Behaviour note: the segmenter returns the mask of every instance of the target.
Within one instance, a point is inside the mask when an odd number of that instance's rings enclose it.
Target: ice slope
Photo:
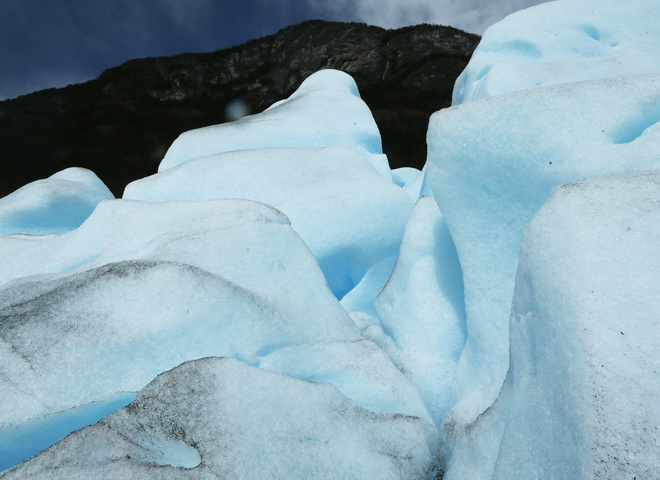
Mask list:
[[[282,147],[306,147],[315,148],[329,146],[347,147],[358,151],[391,181],[391,176],[386,158],[382,153],[380,134],[369,108],[361,99],[355,82],[350,75],[340,71],[328,69],[316,73],[307,78],[289,98],[276,103],[262,113],[246,117],[234,122],[201,128],[183,133],[169,148],[158,169],[159,173],[194,159],[225,152],[248,149]]]
[[[197,479],[216,478],[253,479],[257,478],[320,479],[352,478],[371,479],[425,478],[437,447],[437,441],[432,427],[418,418],[401,415],[373,413],[348,400],[329,384],[316,384],[251,367],[234,359],[222,358],[206,358],[186,363],[160,375],[137,395],[130,405],[117,411],[97,424],[74,433],[49,450],[4,475],[5,479],[40,479],[53,465],[58,465],[57,477],[71,479],[101,478],[110,479]]]
[[[660,165],[660,127],[659,120],[660,75],[647,75],[553,86],[501,95],[459,105],[432,115],[428,135],[429,146],[428,179],[455,243],[463,272],[468,338],[460,359],[454,383],[454,408],[445,421],[449,429],[464,429],[494,402],[508,369],[508,327],[520,241],[527,224],[557,186],[588,177],[658,169]]]
[[[134,202],[122,200],[102,202],[81,228],[61,236],[0,238],[0,250],[4,263],[0,302],[0,356],[3,367],[0,427],[15,430],[30,421],[91,403],[107,401],[122,392],[139,390],[157,374],[184,361],[211,355],[235,356],[257,366],[264,360],[273,370],[294,370],[301,358],[315,366],[297,375],[312,380],[335,381],[342,392],[376,411],[410,414],[432,422],[416,390],[381,351],[363,337],[328,288],[316,261],[283,214],[263,204],[245,200],[224,200],[201,202]]]
[[[228,152],[192,160],[158,174],[133,182],[126,187],[123,198],[144,201],[197,201],[220,198],[245,198],[265,203],[282,211],[291,221],[292,228],[300,235],[317,259],[334,294],[340,299],[357,284],[372,265],[382,259],[396,255],[413,202],[403,189],[385,178],[355,149],[334,146],[319,148],[288,147],[253,149]],[[266,125],[245,123],[258,138],[267,134]],[[307,128],[298,128],[298,137],[303,138]],[[230,133],[221,129],[215,133],[221,138]]]
[[[660,171],[648,173],[595,178],[559,187],[528,225],[523,238],[511,317],[511,366],[500,396],[478,427],[482,450],[492,452],[492,458],[481,466],[473,454],[451,460],[456,467],[451,478],[548,478],[557,479],[630,478],[645,479],[658,478],[660,470],[660,369],[657,346],[660,335]]]
[[[467,67],[456,81],[453,94],[453,105],[504,93],[566,83],[660,72],[660,33],[657,27],[659,6],[657,0],[632,0],[627,2],[583,0],[558,0],[516,12],[486,30]]]
[[[461,270],[454,245],[435,201],[430,197],[421,197],[410,216],[395,267],[387,283],[376,299],[375,307],[383,329],[394,342],[400,354],[396,356],[398,366],[409,376],[421,395],[437,426],[452,406],[451,385],[456,365],[465,341],[465,316]]]
[[[82,227],[65,235],[30,238],[0,237],[0,250],[5,261],[3,271],[2,312],[3,365],[16,365],[15,369],[7,367],[3,373],[2,425],[84,404],[121,391],[137,391],[162,370],[172,368],[185,359],[185,351],[230,354],[228,350],[254,360],[261,350],[308,341],[359,339],[352,322],[330,294],[312,256],[281,213],[265,205],[243,200],[220,200],[211,202],[154,204],[119,200],[102,203]],[[89,363],[80,375],[70,375],[86,357]],[[315,328],[309,328],[308,318],[315,318]],[[250,322],[263,323],[260,329]]]
[[[516,13],[489,30],[455,88],[455,106],[432,116],[428,132],[429,156],[425,180],[431,187],[454,240],[463,272],[467,321],[467,341],[458,365],[452,387],[454,405],[442,422],[448,460],[447,479],[490,478],[493,474],[512,477],[519,464],[506,460],[506,454],[528,464],[534,456],[558,460],[571,448],[546,442],[544,452],[526,447],[535,441],[532,432],[505,452],[499,450],[504,434],[515,429],[521,414],[502,397],[496,401],[508,370],[513,376],[515,367],[509,370],[509,320],[512,303],[518,305],[514,289],[520,242],[525,227],[557,186],[591,177],[658,170],[660,166],[660,68],[657,30],[653,28],[660,16],[656,3],[642,0],[622,5],[611,2],[579,1],[553,2]],[[557,409],[538,412],[565,427],[561,441],[583,451],[599,444],[585,417],[575,417],[570,405],[562,406],[561,389],[555,397],[555,384],[546,384],[544,393]],[[535,471],[534,464],[526,471],[529,477],[563,478],[564,473]],[[656,443],[648,442],[634,455],[656,459]],[[625,442],[604,451],[615,456],[629,454]],[[586,456],[579,461],[566,463],[566,468],[591,468]],[[603,429],[617,430],[613,415],[602,419]],[[492,411],[502,408],[510,414],[509,423]],[[534,410],[538,405],[521,401],[516,408]],[[582,336],[565,324],[567,338]],[[577,433],[584,436],[571,444],[564,438]],[[556,276],[555,282],[571,284],[572,279]],[[637,291],[636,302],[645,302],[643,292]],[[563,245],[567,256],[573,247],[570,243]],[[519,384],[513,382],[506,387],[515,392]],[[570,418],[586,424],[570,426]],[[563,300],[558,298],[556,308],[561,309]],[[580,384],[584,376],[571,379]],[[534,363],[533,354],[525,360]]]
[[[19,233],[34,235],[41,235],[49,233],[64,233],[79,227],[101,201],[115,198],[109,190],[93,172],[82,168],[69,168],[53,175],[46,179],[36,181],[24,186],[6,197],[0,199],[0,236]]]

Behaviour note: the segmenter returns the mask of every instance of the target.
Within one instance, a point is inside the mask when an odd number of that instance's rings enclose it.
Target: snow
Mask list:
[[[187,363],[160,375],[136,396],[130,405],[117,411],[97,424],[74,433],[46,452],[5,475],[6,479],[42,478],[43,471],[53,464],[58,464],[57,476],[70,479],[97,477],[108,478],[234,478],[238,479],[269,478],[356,478],[367,479],[424,478],[437,448],[432,426],[417,417],[370,412],[347,399],[330,384],[308,382],[249,366],[235,359],[221,358],[206,358]]]
[[[104,202],[83,227],[66,235],[29,241],[26,256],[12,255],[17,273],[30,257],[44,272],[7,282],[0,294],[0,302],[5,320],[2,325],[3,365],[17,365],[4,373],[1,424],[10,425],[29,418],[99,400],[120,391],[136,391],[163,370],[200,355],[232,355],[254,363],[271,352],[293,345],[359,340],[359,331],[328,289],[314,258],[280,212],[264,205],[244,200],[222,200],[194,203],[139,203],[123,201]],[[10,247],[23,243],[23,239],[7,237],[2,242]],[[94,245],[104,253],[79,251],[81,245]],[[89,364],[85,371],[72,376],[78,364]],[[425,414],[424,408],[415,408],[419,415]]]
[[[375,307],[384,329],[393,340],[401,353],[398,365],[406,373],[419,391],[437,426],[451,407],[451,384],[455,368],[465,341],[465,317],[460,266],[452,240],[435,201],[429,197],[421,197],[417,203],[410,217],[395,267],[387,283],[378,296]]]
[[[492,441],[484,448],[497,454],[481,471],[463,466],[457,478],[657,478],[660,466],[660,374],[656,342],[660,335],[660,257],[656,254],[660,237],[660,172],[594,178],[558,188],[529,224],[523,238],[511,317],[511,368],[499,398],[489,411],[479,436]]]
[[[69,168],[53,175],[46,179],[36,181],[24,186],[6,197],[0,199],[0,235],[19,234],[41,235],[49,233],[65,233],[79,227],[101,201],[115,198],[109,190],[93,172],[80,168]]]
[[[324,70],[308,77],[289,98],[276,103],[262,113],[245,117],[235,122],[201,128],[183,133],[169,148],[157,171],[162,172],[193,159],[231,151],[261,148],[290,147],[306,147],[315,148],[329,146],[345,147],[358,151],[385,176],[391,179],[387,159],[383,156],[380,135],[376,124],[368,107],[360,98],[356,83],[349,74],[335,70]]]
[[[522,231],[556,186],[588,177],[660,169],[660,124],[654,124],[653,106],[660,95],[660,75],[647,75],[561,85],[500,95],[456,106],[433,114],[429,128],[429,158],[427,175],[456,246],[464,278],[468,338],[458,366],[454,387],[455,406],[448,420],[462,428],[474,421],[495,400],[508,368],[508,323]],[[640,134],[635,138],[621,143],[622,136],[630,134],[633,130]]]
[[[123,198],[144,201],[196,201],[221,198],[245,198],[271,205],[287,215],[294,230],[299,233],[316,257],[333,292],[340,299],[359,282],[371,265],[380,260],[397,254],[407,219],[413,204],[409,196],[398,186],[387,180],[356,150],[342,147],[308,148],[296,147],[252,149],[223,153],[189,161],[179,166],[129,184],[126,188]]]
[[[0,469],[15,465],[73,430],[102,418],[3,474],[1,478],[90,478],[436,478],[455,479],[542,478],[659,478],[659,418],[660,259],[656,252],[660,239],[660,66],[655,25],[660,11],[648,0],[636,0],[622,7],[593,0],[559,1],[518,12],[489,30],[456,87],[455,106],[432,115],[428,132],[429,159],[424,169],[389,169],[373,119],[350,76],[327,69],[309,77],[297,92],[262,113],[182,134],[169,150],[156,174],[128,185],[121,200],[95,195],[104,191],[91,172],[68,170],[0,200],[0,212],[35,212],[46,199],[67,197],[88,206],[76,225],[0,236]],[[25,213],[30,228],[48,225],[51,215]],[[79,178],[74,195],[60,185]],[[59,208],[65,214],[79,211],[68,203]]]
[[[1,467],[11,466],[96,418],[88,412],[96,405],[118,407],[115,398],[142,390],[155,376],[186,361],[206,357],[233,357],[254,366],[310,381],[335,384],[336,395],[379,414],[411,416],[413,423],[421,422],[429,445],[439,440],[432,419],[416,388],[377,345],[363,335],[328,286],[328,281],[339,297],[354,287],[374,264],[395,258],[413,202],[401,186],[393,184],[369,162],[362,146],[332,146],[324,147],[281,147],[250,149],[195,159],[128,186],[123,200],[102,200],[80,227],[60,235],[11,235],[0,238],[3,267],[0,271],[0,358],[4,371],[0,379],[0,451],[8,452]],[[197,458],[192,450],[169,440],[159,448],[179,466],[191,466]],[[312,77],[303,87],[304,99],[325,85]],[[346,75],[323,71],[318,77],[346,79]],[[55,433],[34,438],[35,427]],[[430,459],[415,466],[421,470],[430,466]],[[355,229],[356,218],[363,226]],[[361,102],[351,90],[350,97]]]
[[[456,81],[453,96],[453,105],[510,92],[560,84],[599,79],[658,73],[660,62],[660,33],[657,28],[658,5],[656,0],[634,0],[623,5],[614,1],[597,2],[593,0],[558,0],[516,12],[486,30],[467,67]]]

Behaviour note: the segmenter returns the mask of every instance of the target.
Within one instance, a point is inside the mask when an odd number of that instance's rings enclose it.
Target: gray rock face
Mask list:
[[[371,413],[349,400],[331,385],[307,382],[249,366],[237,360],[214,357],[189,362],[160,375],[140,392],[132,403],[93,425],[73,433],[53,447],[2,475],[2,479],[85,478],[126,479],[197,479],[220,478],[245,479],[263,478],[370,479],[423,478],[437,446],[433,440],[432,427],[419,418],[400,415]]]
[[[407,166],[421,167],[426,160],[425,137],[430,113],[450,105],[453,83],[466,65],[479,40],[477,36],[448,27],[425,25],[389,30],[365,25],[309,21],[283,30],[276,34],[229,49],[211,53],[133,60],[105,72],[96,80],[60,89],[50,89],[0,103],[0,158],[5,174],[0,180],[0,196],[4,196],[22,185],[70,166],[86,167],[97,173],[115,195],[120,195],[128,182],[153,173],[167,148],[180,133],[198,127],[220,123],[235,118],[237,101],[241,111],[255,113],[288,96],[313,72],[326,68],[342,70],[353,76],[381,131],[384,149],[392,167]]]

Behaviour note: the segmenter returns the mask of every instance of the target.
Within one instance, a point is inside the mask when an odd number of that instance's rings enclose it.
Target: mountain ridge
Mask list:
[[[257,113],[291,94],[307,76],[326,67],[346,71],[355,78],[362,97],[371,109],[381,132],[384,150],[393,168],[409,166],[420,168],[426,160],[425,137],[430,113],[449,106],[454,82],[467,63],[480,38],[454,28],[425,24],[390,30],[364,24],[313,20],[281,29],[278,33],[211,53],[186,53],[173,56],[129,60],[123,64],[106,70],[96,79],[58,89],[49,89],[0,102],[0,142],[6,146],[0,153],[0,160],[5,167],[0,182],[0,197],[23,185],[71,166],[78,166],[92,169],[118,197],[130,181],[156,172],[158,163],[173,140],[184,131],[229,120],[225,107],[234,100],[240,100],[250,113]]]

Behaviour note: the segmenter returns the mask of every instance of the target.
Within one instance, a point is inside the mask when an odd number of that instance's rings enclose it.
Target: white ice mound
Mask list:
[[[38,180],[26,185],[5,197],[0,199],[0,236],[19,233],[34,235],[41,235],[51,233],[64,233],[79,227],[101,201],[115,198],[99,178],[89,170],[81,168],[69,168],[42,180]]]
[[[613,1],[591,0],[562,0],[546,3],[514,13],[487,29],[468,65],[456,82],[453,95],[453,105],[499,94],[545,86],[588,80],[654,73],[660,73],[660,31],[657,27],[659,6],[657,0],[632,0],[623,4]]]
[[[206,358],[184,364],[159,376],[139,393],[132,403],[94,425],[72,434],[52,448],[2,476],[5,480],[49,478],[52,474],[72,480],[94,477],[110,479],[192,479],[221,478],[244,479],[266,478],[287,479],[325,479],[348,478],[371,479],[425,479],[438,446],[432,427],[420,419],[403,415],[379,414],[363,409],[343,396],[331,385],[310,383],[252,367],[231,358]]]
[[[660,172],[592,179],[560,187],[533,219],[525,232],[521,248],[511,320],[511,366],[502,393],[485,420],[479,435],[492,441],[487,447],[496,461],[483,471],[465,470],[454,478],[569,478],[573,479],[616,478],[657,479],[660,471],[660,358],[657,343],[660,333],[660,257],[657,252],[660,235]]]
[[[465,427],[492,404],[500,389],[508,367],[509,319],[520,242],[524,228],[556,187],[562,184],[594,176],[660,169],[660,74],[561,85],[518,92],[467,103],[438,112],[432,116],[428,133],[429,157],[427,175],[456,246],[463,273],[467,322],[467,341],[459,363],[453,389],[457,405],[445,420],[451,427]]]
[[[158,174],[133,182],[126,187],[124,198],[145,201],[198,201],[221,198],[243,198],[265,203],[287,214],[293,228],[303,239],[317,259],[334,294],[340,299],[360,281],[369,267],[377,261],[397,253],[408,216],[413,204],[403,189],[387,180],[361,155],[354,150],[343,147],[305,148],[282,148],[233,151],[194,160]]]
[[[193,159],[235,150],[279,147],[311,147],[342,146],[358,150],[387,177],[389,171],[386,160],[382,154],[380,134],[369,108],[360,98],[355,82],[350,75],[336,70],[322,70],[312,75],[287,99],[276,103],[262,113],[246,117],[235,122],[201,128],[183,133],[170,147],[157,170],[162,172]]]

